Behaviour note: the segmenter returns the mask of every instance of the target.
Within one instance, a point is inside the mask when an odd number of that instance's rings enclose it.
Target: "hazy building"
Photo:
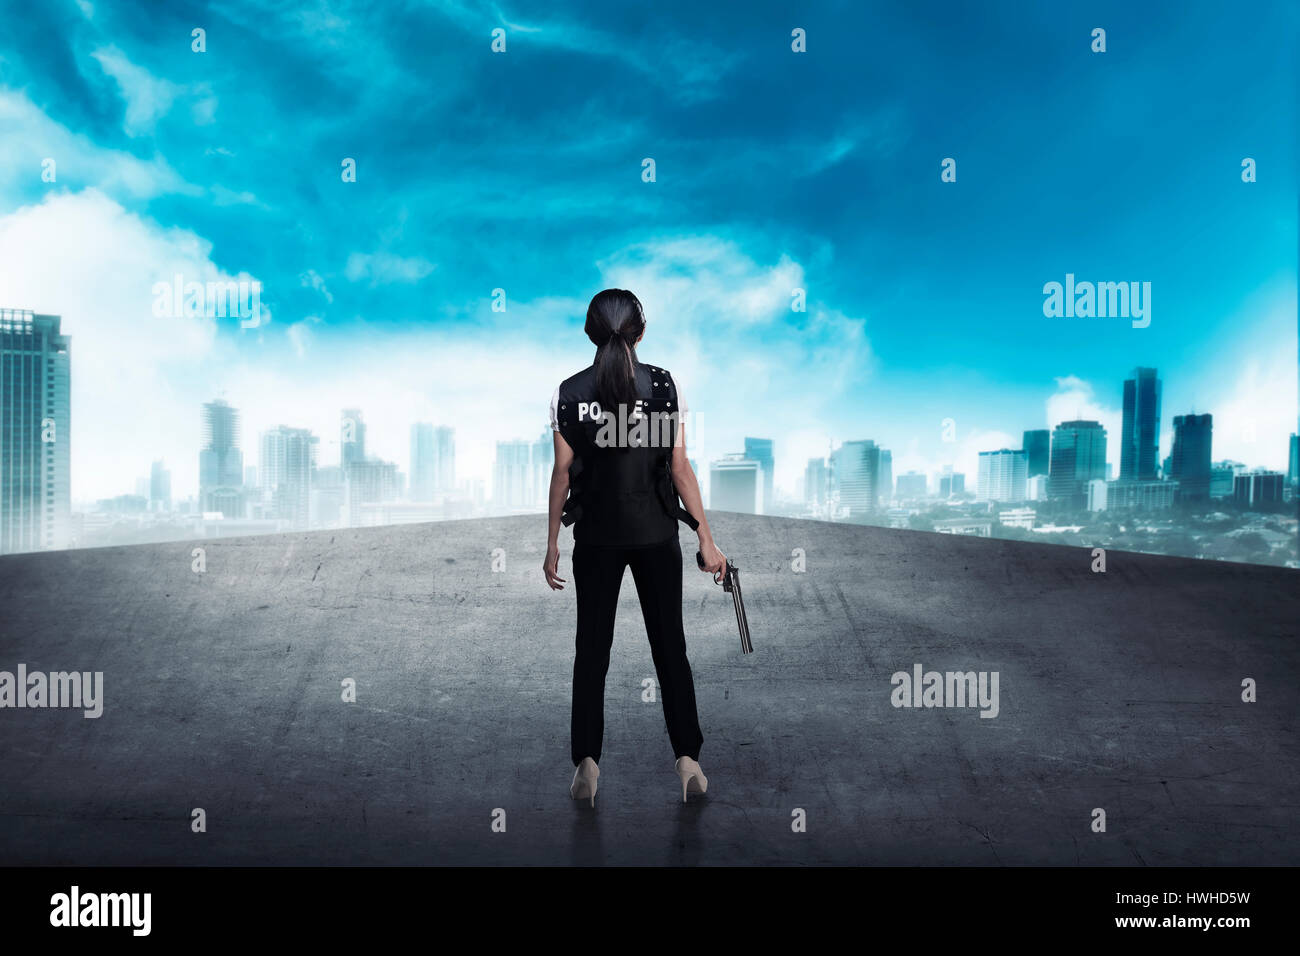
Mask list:
[[[434,490],[438,492],[453,492],[456,488],[455,449],[455,428],[448,426],[438,426],[434,431],[435,471],[436,478]]]
[[[60,333],[61,317],[3,308],[0,312],[0,554],[61,548],[71,545],[70,484],[70,337]]]
[[[965,494],[964,481],[964,473],[957,473],[952,470],[952,466],[945,466],[943,470],[937,475],[936,482],[938,489],[938,496],[943,499],[947,499],[953,496],[959,496]]]
[[[1053,431],[1049,471],[1048,494],[1050,499],[1063,500],[1078,508],[1086,507],[1088,482],[1098,479],[1105,480],[1106,434],[1104,427],[1097,421],[1076,420],[1060,423]]]
[[[774,444],[772,440],[768,439],[745,437],[744,442],[744,458],[758,462],[762,469],[763,491],[763,502],[770,504],[774,499]]]
[[[281,425],[264,432],[262,436],[259,470],[265,515],[289,522],[290,529],[307,529],[311,524],[311,485],[316,463],[316,448],[318,440],[308,429],[292,428]]]
[[[243,518],[244,509],[243,472],[243,456],[239,447],[240,435],[240,423],[238,411],[223,400],[218,399],[203,406],[202,424],[203,432],[199,464],[199,483],[200,511],[205,512],[219,512],[227,519]]]
[[[500,509],[516,510],[534,507],[533,490],[531,480],[531,443],[525,440],[497,441],[492,495],[494,505]]]
[[[933,522],[933,529],[939,533],[966,535],[981,537],[991,537],[993,522],[991,518],[955,518],[937,520]]]
[[[1098,478],[1089,480],[1086,485],[1086,507],[1089,512],[1107,511],[1107,489],[1108,485],[1105,479]]]
[[[1032,530],[1036,520],[1036,513],[1035,509],[1027,507],[1005,509],[999,512],[997,521],[1004,526],[1022,528],[1026,530]]]
[[[1160,410],[1162,385],[1155,368],[1138,368],[1133,369],[1132,377],[1123,383],[1123,410],[1119,480],[1152,480],[1157,477]]]
[[[1027,458],[1023,450],[1002,449],[995,451],[981,451],[978,456],[977,499],[987,501],[1024,501],[1026,496]]]
[[[1292,433],[1289,440],[1289,461],[1287,477],[1287,482],[1293,486],[1300,485],[1300,435]]]
[[[149,495],[151,506],[154,510],[171,511],[171,472],[166,468],[163,460],[156,460],[151,464],[150,485],[150,491]]]
[[[432,423],[413,423],[410,427],[410,499],[416,502],[429,502],[433,500],[437,483],[436,459],[434,429]]]
[[[1200,415],[1190,414],[1173,417],[1174,435],[1170,458],[1170,478],[1179,482],[1179,499],[1184,502],[1208,501],[1210,493],[1212,436],[1212,416],[1208,414]]]
[[[892,451],[880,448],[876,483],[877,495],[877,502],[886,507],[891,503],[893,495]]]
[[[400,485],[397,464],[376,459],[363,459],[350,461],[343,469],[345,481],[344,500],[348,524],[355,526],[359,522],[361,505],[394,501],[399,497]]]
[[[343,523],[346,500],[346,480],[341,466],[327,466],[314,468],[309,496],[309,526],[314,529],[331,528],[338,527]]]
[[[1045,474],[1031,476],[1026,483],[1026,500],[1033,501],[1037,501],[1046,500],[1048,496],[1048,489],[1049,477]]]
[[[1177,489],[1177,482],[1162,480],[1138,481],[1126,481],[1121,479],[1108,483],[1106,497],[1108,511],[1150,511],[1167,509],[1173,506]]]
[[[1050,465],[1050,431],[1046,429],[1024,430],[1022,444],[1026,460],[1027,478],[1048,474]]]
[[[1223,460],[1211,464],[1209,494],[1212,499],[1233,498],[1235,494],[1235,476],[1247,470],[1245,464],[1228,460]]]
[[[546,428],[541,433],[540,437],[532,444],[530,466],[533,503],[544,510],[548,507],[549,484],[554,463],[554,434],[550,428]]]
[[[1262,470],[1249,471],[1235,476],[1234,501],[1238,506],[1251,509],[1260,509],[1279,504],[1283,501],[1283,489],[1284,477],[1281,472]]]
[[[410,430],[410,457],[411,463],[410,496],[413,501],[431,501],[440,493],[455,491],[454,429],[446,426],[435,426],[430,423],[414,423]]]
[[[727,455],[710,463],[710,509],[756,514],[763,513],[763,497],[764,487],[762,466],[760,462],[746,458],[743,454]]]
[[[882,474],[882,450],[872,440],[856,440],[845,442],[831,453],[830,477],[832,494],[837,496],[839,508],[847,508],[849,520],[859,519],[876,512],[881,494],[880,489]]]
[[[807,463],[804,475],[804,490],[805,504],[813,508],[821,507],[827,502],[829,494],[829,472],[825,458],[810,458]]]
[[[909,499],[924,498],[928,493],[928,486],[926,474],[913,471],[909,471],[896,479],[896,496],[900,499]]]

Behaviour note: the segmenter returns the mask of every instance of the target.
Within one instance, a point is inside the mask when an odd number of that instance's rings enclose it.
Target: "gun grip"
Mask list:
[[[704,571],[704,561],[702,556],[702,552],[697,550],[697,564],[700,569]]]

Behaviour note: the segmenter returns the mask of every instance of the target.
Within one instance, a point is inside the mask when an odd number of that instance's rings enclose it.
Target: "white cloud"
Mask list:
[[[42,162],[45,158],[55,159],[57,179],[50,189],[70,184],[76,188],[92,186],[106,193],[146,199],[169,193],[201,194],[202,190],[185,182],[159,155],[145,161],[124,152],[98,147],[86,137],[72,132],[45,116],[24,94],[0,89],[0,127],[7,131],[0,139],[0,192],[26,192],[31,185],[41,184]]]
[[[373,254],[354,253],[350,255],[346,265],[345,274],[349,280],[356,281],[367,278],[371,280],[371,284],[383,284],[399,282],[415,282],[425,277],[435,269],[435,264],[419,257],[403,257],[384,252],[378,252]]]
[[[110,46],[93,51],[91,55],[117,84],[126,104],[124,128],[129,135],[134,136],[151,133],[157,120],[168,113],[182,88],[164,79],[157,78],[143,68],[133,63],[116,47]]]
[[[327,303],[333,303],[334,297],[327,287],[323,278],[314,269],[310,269],[299,275],[300,282],[303,287],[309,287],[314,289],[324,297]]]
[[[300,322],[293,323],[288,326],[286,333],[297,357],[301,358],[305,357],[313,338],[311,328],[312,324],[318,324],[323,320],[318,316],[309,316]]]

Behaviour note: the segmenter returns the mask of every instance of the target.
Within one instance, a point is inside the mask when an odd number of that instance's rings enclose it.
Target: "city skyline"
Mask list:
[[[1233,460],[1213,449],[1208,436],[1210,413],[1171,415],[1169,445],[1153,442],[1142,454],[1143,465],[1134,464],[1132,473],[1124,472],[1124,450],[1136,442],[1133,413],[1125,417],[1119,442],[1099,421],[1077,419],[1057,423],[1052,430],[1024,430],[1020,448],[983,449],[977,452],[977,468],[965,473],[949,465],[933,472],[897,472],[897,477],[933,476],[937,479],[946,472],[977,479],[977,499],[1023,501],[1027,479],[1037,476],[1049,477],[1054,469],[1032,464],[1030,458],[1045,453],[1050,461],[1062,453],[1059,434],[1094,428],[1100,437],[1087,453],[1087,464],[1081,468],[1079,477],[1057,479],[1082,482],[1074,492],[1085,499],[1088,480],[1177,481],[1184,468],[1177,450],[1183,422],[1206,420],[1207,437],[1203,440],[1203,474],[1197,476],[1207,484],[1202,496],[1208,496],[1209,462]],[[884,488],[876,488],[873,500],[895,497],[892,451],[870,439],[844,439],[832,447],[827,455],[806,460],[797,488],[780,488],[781,496],[773,497],[771,466],[780,443],[777,439],[745,436],[743,450],[724,453],[708,460],[709,468],[698,476],[708,498],[714,473],[747,464],[758,464],[763,486],[750,492],[757,512],[779,500],[811,499],[806,484],[809,466],[819,460],[825,469],[849,445],[880,447]],[[538,439],[501,439],[496,441],[491,484],[487,486],[487,499],[499,508],[518,511],[545,505],[544,485],[549,475],[551,455],[549,429]],[[406,486],[399,492],[406,501],[426,501],[442,494],[460,492],[483,476],[466,476],[459,481],[448,479],[455,474],[455,428],[428,422],[409,423],[411,441],[407,467],[392,463]],[[367,451],[366,438],[369,427],[363,408],[341,409],[343,437],[338,443],[338,466],[345,470],[352,460],[382,463],[386,460]],[[263,461],[268,438],[283,433],[301,433],[312,445],[312,469],[334,467],[332,463],[316,461],[315,447],[321,441],[311,430],[279,425],[258,434],[263,452],[253,470],[259,474],[258,488],[268,483]],[[1134,369],[1155,383],[1156,405],[1144,421],[1148,438],[1164,432],[1158,396],[1162,383],[1156,368]],[[1286,466],[1278,470],[1255,462],[1241,462],[1245,472],[1278,471],[1289,478],[1299,473],[1295,466],[1296,432],[1286,436]],[[430,455],[429,468],[439,470],[440,477],[429,477],[425,485],[418,477],[417,456]],[[985,465],[990,458],[999,462],[990,474],[1000,491],[989,495],[984,488],[991,476]],[[1129,378],[1121,384],[1125,402],[1130,404],[1135,379]],[[210,420],[213,408],[231,409],[223,398],[203,405]],[[238,452],[238,418],[224,430],[233,429]],[[1049,436],[1045,450],[1036,448],[1041,435]],[[545,463],[546,472],[538,472],[538,463]],[[1120,456],[1119,468],[1113,467],[1116,455]],[[1075,452],[1069,451],[1071,466],[1072,471]],[[1018,465],[1007,456],[1020,456]],[[927,494],[939,494],[939,489],[927,490]],[[233,469],[245,462],[241,456]],[[431,444],[437,436],[437,452]],[[172,487],[168,471],[168,495]],[[1069,496],[1058,490],[1053,496]],[[201,485],[198,498],[204,500]]]
[[[344,407],[337,418],[337,465],[319,457],[320,438],[307,428],[278,424],[247,439],[258,463],[245,461],[242,411],[221,397],[201,404],[198,495],[174,500],[172,475],[165,458],[151,459],[148,475],[135,477],[135,491],[68,508],[71,450],[77,442],[67,414],[69,383],[74,380],[71,337],[60,334],[62,317],[3,309],[0,426],[0,553],[112,543],[125,516],[131,541],[190,532],[216,536],[408,523],[487,514],[544,512],[553,455],[550,429],[533,439],[496,441],[491,486],[473,475],[457,481],[455,428],[426,422],[411,422],[408,470],[375,454],[364,408]],[[774,463],[783,459],[781,439],[745,435],[742,448],[710,459],[701,475],[706,508],[868,523],[954,534],[1056,533],[1078,531],[1103,511],[1142,516],[1139,522],[1178,520],[1184,530],[1230,518],[1219,509],[1260,514],[1264,524],[1235,525],[1245,538],[1195,544],[1203,532],[1174,547],[1295,563],[1294,519],[1279,518],[1285,502],[1295,503],[1300,486],[1300,433],[1287,436],[1287,472],[1225,459],[1215,444],[1214,414],[1173,414],[1169,453],[1161,457],[1163,379],[1158,368],[1137,366],[1120,384],[1124,409],[1117,476],[1112,462],[1116,442],[1099,420],[1070,419],[1048,430],[1025,429],[1020,447],[980,450],[972,491],[950,463],[936,473],[933,491],[925,474],[909,470],[894,481],[893,451],[870,439],[846,439],[805,463],[801,488],[772,492]],[[955,421],[947,420],[944,432],[955,438]],[[1054,518],[1083,524],[1057,526]],[[698,429],[687,415],[687,433]]]

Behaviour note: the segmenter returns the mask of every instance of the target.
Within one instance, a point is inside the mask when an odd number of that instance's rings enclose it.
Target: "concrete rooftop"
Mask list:
[[[1295,864],[1297,859],[1300,571],[1109,551],[1104,575],[1083,549],[720,513],[711,516],[718,542],[741,568],[756,653],[742,657],[729,598],[694,566],[694,535],[684,533],[687,637],[705,740],[701,762],[710,779],[709,795],[682,806],[659,702],[642,702],[642,681],[654,675],[630,573],[625,577],[606,696],[606,741],[595,811],[569,800],[568,721],[574,616],[573,589],[550,593],[539,571],[546,530],[540,515],[0,557],[0,670],[104,671],[105,711],[98,720],[68,710],[0,709],[0,864],[955,864],[1158,865]],[[894,709],[889,676],[918,662],[927,670],[999,671],[1000,715],[983,720],[975,709]],[[1258,703],[1241,702],[1244,677],[1258,681]],[[207,833],[191,833],[190,810],[206,810]],[[341,680],[357,680],[357,703],[341,702]],[[1091,811],[1106,809],[1107,833],[1090,832]],[[194,546],[206,548],[206,573],[191,571]],[[791,832],[793,809],[807,811],[807,833]],[[791,571],[792,549],[806,551],[806,574]],[[569,579],[569,532],[564,533],[560,574]],[[492,832],[493,809],[506,810],[506,832]],[[491,572],[493,549],[505,549],[505,571]]]

